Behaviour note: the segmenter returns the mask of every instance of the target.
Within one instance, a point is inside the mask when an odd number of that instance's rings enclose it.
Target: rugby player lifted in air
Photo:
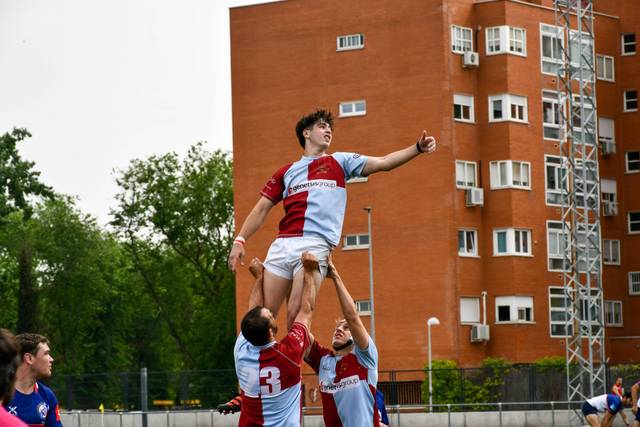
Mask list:
[[[298,310],[302,287],[301,254],[306,251],[314,254],[318,259],[322,275],[315,276],[315,285],[317,289],[326,274],[328,254],[338,244],[341,235],[347,199],[345,181],[353,177],[365,177],[378,172],[389,171],[406,163],[422,153],[432,153],[436,148],[436,141],[424,131],[417,142],[401,150],[393,152],[383,157],[366,156],[355,153],[338,152],[327,154],[333,138],[333,118],[331,113],[325,110],[318,110],[300,119],[296,126],[296,134],[304,155],[297,161],[280,168],[269,180],[261,191],[261,197],[246,218],[234,242],[228,258],[229,268],[235,273],[238,262],[242,263],[245,253],[245,243],[263,224],[267,215],[276,204],[283,200],[285,214],[279,225],[279,233],[269,250],[264,263],[264,304],[276,317],[284,299],[288,296],[287,325],[290,329]]]

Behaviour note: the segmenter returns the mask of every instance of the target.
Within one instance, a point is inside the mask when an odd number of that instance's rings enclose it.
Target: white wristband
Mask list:
[[[239,244],[243,246],[244,246],[245,242],[246,241],[244,237],[240,236],[237,236],[234,240],[234,244]]]

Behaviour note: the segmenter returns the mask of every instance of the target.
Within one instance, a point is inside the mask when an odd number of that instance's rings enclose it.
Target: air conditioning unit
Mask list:
[[[474,68],[479,66],[479,52],[467,51],[463,53],[462,60],[462,67],[465,68]]]
[[[471,206],[483,206],[483,189],[481,188],[471,187],[466,190],[466,206],[470,207]]]
[[[603,201],[603,215],[606,216],[617,216],[618,212],[618,207],[616,202],[608,201]]]
[[[479,324],[472,325],[470,336],[470,342],[476,342],[489,341],[490,335],[489,325]]]
[[[614,141],[602,141],[601,148],[602,146],[602,154],[604,155],[608,155],[615,154],[616,152],[616,145]]]

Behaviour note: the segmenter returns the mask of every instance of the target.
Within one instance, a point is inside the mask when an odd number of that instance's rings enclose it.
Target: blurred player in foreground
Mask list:
[[[23,422],[16,417],[9,414],[3,405],[8,404],[13,395],[16,372],[19,365],[19,348],[14,336],[10,332],[5,329],[0,329],[0,426],[5,427],[28,427]]]

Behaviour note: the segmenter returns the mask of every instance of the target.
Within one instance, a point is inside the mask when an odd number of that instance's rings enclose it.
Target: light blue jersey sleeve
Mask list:
[[[340,164],[344,171],[345,175],[345,179],[362,176],[362,172],[368,160],[368,157],[357,153],[341,152],[337,152],[332,154],[335,160]]]
[[[361,364],[368,369],[377,369],[378,365],[378,353],[377,348],[374,343],[370,336],[368,336],[368,346],[366,349],[362,350],[356,345],[354,349],[354,353],[356,357]]]

